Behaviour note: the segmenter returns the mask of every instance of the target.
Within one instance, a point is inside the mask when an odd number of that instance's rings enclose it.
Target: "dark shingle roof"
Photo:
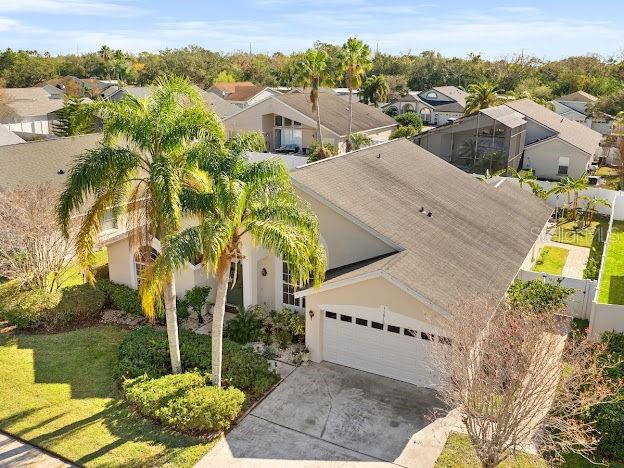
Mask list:
[[[230,101],[234,101],[241,102],[249,100],[258,94],[265,89],[265,87],[251,84],[252,85],[240,85],[236,86],[234,92],[226,94],[224,97],[225,100]]]
[[[352,216],[382,238],[399,247],[397,253],[368,262],[329,281],[357,276],[380,269],[436,305],[445,308],[476,294],[502,298],[553,210],[543,202],[509,181],[497,186],[485,184],[405,139],[399,139],[328,159],[296,169],[291,174],[296,184]]]
[[[97,147],[101,139],[101,134],[90,134],[79,136],[27,142],[0,147],[0,190],[5,190],[27,185],[51,184],[52,186],[59,187],[65,182],[67,173],[76,158],[87,150]],[[58,174],[59,170],[63,170],[65,174]]]
[[[338,135],[342,136],[348,134],[348,101],[334,93],[327,93],[323,92],[319,94],[319,104],[321,115],[321,122],[323,126],[329,129]],[[374,107],[363,104],[354,100],[353,103],[353,132],[357,132],[398,125],[396,120]],[[311,104],[309,98],[309,93],[292,93],[288,94],[275,96],[276,99],[304,114],[312,119],[316,120],[316,114],[311,109]]]

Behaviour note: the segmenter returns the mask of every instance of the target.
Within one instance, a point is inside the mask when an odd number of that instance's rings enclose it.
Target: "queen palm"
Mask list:
[[[497,105],[501,99],[500,94],[502,92],[495,84],[488,82],[484,82],[482,83],[472,84],[468,86],[468,90],[469,94],[466,98],[465,115],[471,115],[476,113],[483,109]]]
[[[382,75],[373,75],[366,80],[363,86],[362,96],[365,103],[372,102],[376,108],[381,103],[387,102],[389,89],[385,77]]]
[[[353,90],[361,87],[366,73],[372,68],[371,52],[370,47],[357,38],[349,38],[342,47],[340,58],[340,71],[344,74],[346,85],[349,90],[349,106],[348,104],[349,120],[346,147],[349,152],[352,146],[351,142],[351,138],[353,118]]]
[[[81,266],[88,272],[89,282],[95,281],[89,269],[94,260],[93,250],[103,215],[111,208],[115,217],[126,211],[129,235],[133,249],[150,246],[154,237],[161,239],[178,231],[182,210],[180,196],[183,187],[202,181],[202,173],[197,168],[197,163],[189,158],[189,149],[201,142],[221,141],[224,137],[222,125],[214,114],[206,111],[200,96],[187,80],[177,77],[166,77],[157,81],[150,98],[138,99],[129,95],[120,102],[99,102],[93,106],[103,120],[103,144],[78,158],[71,170],[57,207],[58,220],[67,236],[71,215],[79,211],[84,212],[76,239],[76,250]],[[173,372],[180,372],[181,368],[178,340],[174,276],[171,270],[163,274],[163,293],[172,368]],[[145,311],[150,319],[154,320],[154,309]]]
[[[321,122],[321,117],[319,101],[319,95],[320,87],[331,82],[331,78],[328,74],[328,69],[329,57],[326,51],[319,49],[309,49],[304,55],[302,61],[298,64],[296,72],[300,84],[306,87],[310,86],[310,100],[313,112],[316,112],[317,136],[321,150],[321,157],[325,157],[325,148],[323,140]]]
[[[325,252],[321,245],[317,218],[298,198],[291,184],[287,168],[278,160],[267,160],[249,164],[240,150],[225,149],[211,155],[212,148],[208,148],[205,153],[197,158],[204,161],[202,167],[210,176],[211,184],[201,191],[191,189],[185,190],[184,207],[188,212],[196,217],[198,224],[164,239],[162,252],[149,269],[142,287],[144,308],[153,308],[153,298],[158,297],[169,272],[185,264],[188,260],[201,255],[209,271],[214,274],[216,284],[213,314],[212,337],[212,382],[216,387],[221,385],[222,338],[228,280],[231,268],[242,258],[241,245],[244,237],[249,236],[254,244],[264,247],[287,262],[295,285],[302,285],[312,281],[317,285],[321,283],[324,277],[326,266]]]

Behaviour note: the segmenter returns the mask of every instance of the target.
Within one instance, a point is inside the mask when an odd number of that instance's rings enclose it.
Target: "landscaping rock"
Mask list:
[[[131,314],[118,310],[108,309],[103,312],[101,323],[112,324],[117,324],[127,326],[133,328],[141,326],[147,323],[147,319],[144,317]]]

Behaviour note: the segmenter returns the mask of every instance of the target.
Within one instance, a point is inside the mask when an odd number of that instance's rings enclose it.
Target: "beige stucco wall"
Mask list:
[[[383,242],[361,227],[320,202],[308,194],[297,189],[298,195],[309,203],[318,218],[322,238],[325,243],[328,259],[328,268],[334,268],[395,251],[395,249]]]
[[[539,144],[525,149],[523,169],[533,168],[538,178],[544,178],[555,179],[563,177],[557,174],[558,168],[559,157],[569,157],[569,162],[568,175],[574,178],[578,178],[582,173],[586,171],[590,160],[590,156],[582,151],[557,138]]]
[[[444,330],[444,318],[439,314],[403,290],[383,278],[373,278],[330,290],[314,293],[306,298],[306,345],[310,350],[310,358],[317,363],[323,360],[322,352],[323,348],[322,323],[324,319],[322,312],[322,305],[343,305],[360,306],[370,308],[376,308],[385,307],[390,311],[410,319],[415,319],[432,325],[431,330]],[[310,310],[314,315],[310,318]]]
[[[109,265],[109,277],[111,281],[131,287],[135,287],[136,286],[134,278],[134,262],[130,250],[127,237],[120,240],[111,244],[107,245],[107,249]]]

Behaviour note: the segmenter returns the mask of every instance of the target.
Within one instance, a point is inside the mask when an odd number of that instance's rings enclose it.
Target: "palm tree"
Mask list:
[[[78,158],[71,170],[57,207],[58,220],[66,236],[71,216],[86,206],[88,200],[92,200],[82,220],[76,240],[76,251],[81,265],[87,272],[89,283],[95,281],[90,269],[94,259],[93,250],[103,215],[111,208],[117,217],[123,208],[127,212],[131,244],[135,250],[150,244],[155,236],[161,240],[178,231],[182,212],[180,194],[184,186],[203,180],[196,163],[187,156],[190,149],[201,141],[223,140],[224,131],[218,118],[205,110],[201,97],[186,79],[171,76],[158,80],[150,97],[146,99],[138,99],[128,94],[121,102],[100,101],[92,106],[103,119],[104,144]],[[164,273],[164,302],[172,368],[173,372],[181,372],[177,328],[175,286],[172,270]],[[154,320],[154,310],[145,310],[150,319]]]
[[[483,109],[496,105],[500,102],[500,98],[499,94],[503,92],[496,85],[489,82],[485,82],[481,83],[468,85],[469,96],[466,98],[465,115],[471,115],[476,113]]]
[[[353,90],[362,86],[364,76],[366,72],[372,68],[371,52],[370,47],[357,38],[349,38],[342,47],[340,58],[340,70],[344,75],[346,84],[349,90],[349,103],[348,107],[349,115],[349,120],[346,146],[347,151],[351,151],[351,138],[353,118],[353,104],[352,100]]]
[[[373,141],[371,137],[365,133],[361,132],[358,132],[351,135],[351,140],[352,150],[356,150],[372,145]]]
[[[113,55],[113,51],[112,50],[109,46],[105,45],[104,45],[99,49],[98,53],[103,60],[107,61],[111,59]]]
[[[216,387],[221,385],[222,339],[227,288],[231,266],[242,258],[241,247],[243,237],[250,236],[254,245],[262,246],[288,262],[294,285],[300,286],[313,281],[316,286],[323,282],[326,266],[326,257],[322,246],[316,217],[298,198],[293,189],[287,169],[281,161],[272,159],[254,163],[247,162],[240,145],[237,149],[224,149],[215,153],[213,148],[208,147],[202,155],[200,150],[197,158],[203,161],[202,167],[210,177],[211,183],[203,190],[186,190],[184,208],[197,218],[199,224],[164,238],[162,252],[149,269],[143,284],[143,304],[145,308],[153,308],[153,297],[158,297],[169,271],[181,267],[190,259],[202,255],[209,271],[214,273],[216,284],[212,331],[212,382]]]
[[[328,83],[332,80],[328,75],[327,71],[329,60],[328,53],[321,49],[309,49],[304,55],[302,60],[297,67],[296,73],[298,80],[304,87],[310,87],[310,100],[312,107],[312,111],[316,112],[317,138],[320,144],[322,157],[325,157],[325,148],[322,134],[321,119],[319,101],[319,91],[321,86]]]
[[[575,219],[578,208],[579,192],[587,189],[589,181],[588,176],[585,171],[582,175],[575,179],[568,176],[570,189],[573,193],[572,209],[570,215],[571,219]]]
[[[361,93],[361,97],[364,102],[368,104],[369,102],[373,103],[375,107],[379,107],[379,103],[383,103],[388,101],[388,95],[389,89],[385,77],[382,75],[374,75],[366,79]]]
[[[485,170],[485,174],[482,176],[477,176],[478,180],[482,182],[486,182],[496,177],[498,177],[506,173],[507,169],[504,169],[504,168],[497,171],[492,172],[488,169]]]

